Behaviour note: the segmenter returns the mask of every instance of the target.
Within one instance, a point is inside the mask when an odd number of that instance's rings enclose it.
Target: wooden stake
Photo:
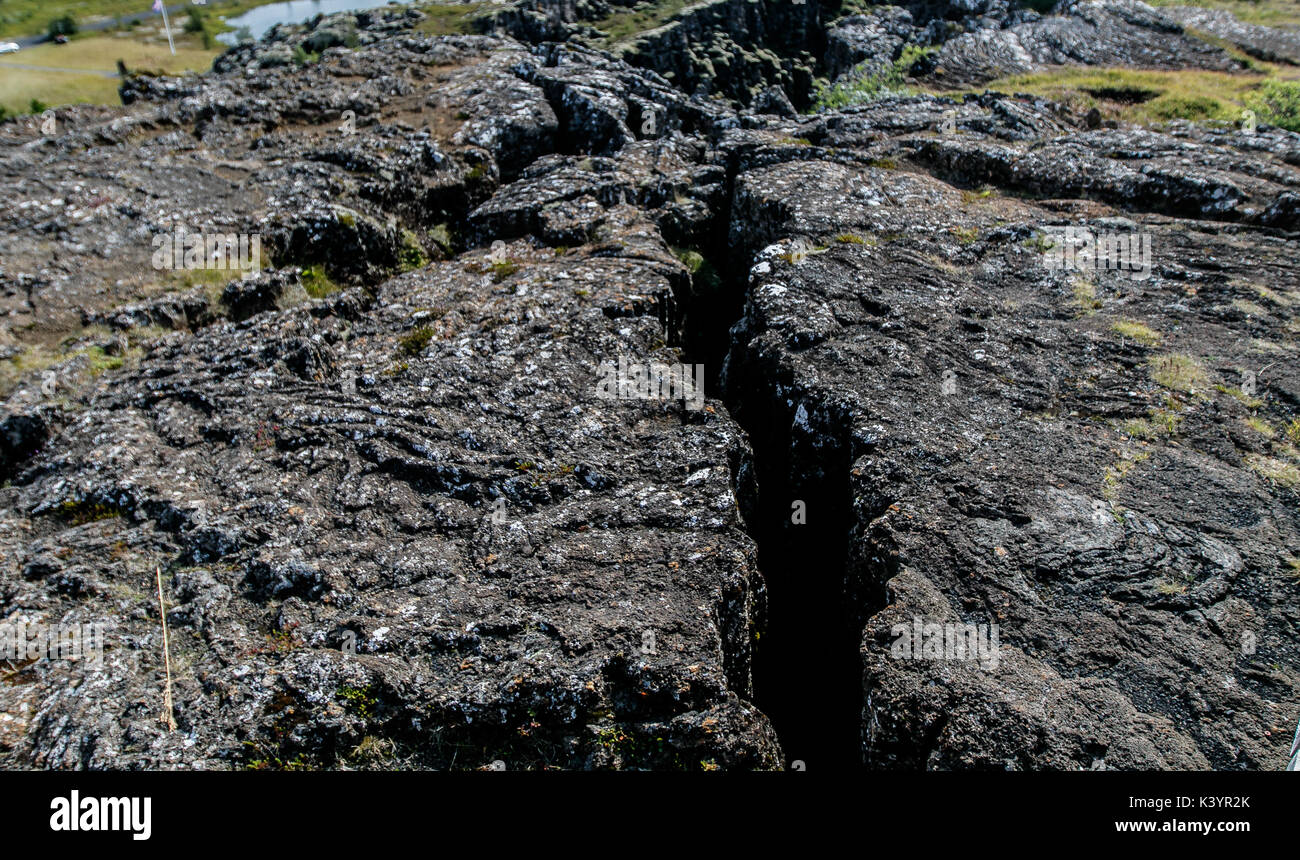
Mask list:
[[[178,728],[174,716],[174,709],[172,691],[168,634],[165,605],[163,599],[160,567],[156,565],[156,579],[157,585],[163,636],[163,644],[166,678],[166,684],[164,694],[164,708],[161,719],[171,732]]]

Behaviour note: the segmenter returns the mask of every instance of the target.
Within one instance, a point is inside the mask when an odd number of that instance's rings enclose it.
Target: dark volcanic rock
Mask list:
[[[518,272],[499,281],[479,255],[390,281],[361,316],[355,298],[217,327],[154,347],[139,376],[94,402],[60,440],[60,468],[30,474],[6,499],[34,528],[29,550],[9,547],[15,558],[72,544],[80,561],[106,565],[86,613],[110,613],[118,622],[103,666],[42,669],[23,757],[38,766],[227,766],[254,761],[344,763],[368,739],[407,764],[477,766],[502,758],[508,766],[771,767],[778,751],[763,716],[738,697],[750,694],[749,642],[764,601],[751,543],[739,528],[734,482],[749,453],[737,428],[721,413],[633,403],[613,409],[594,396],[595,366],[622,353],[652,357],[663,328],[654,314],[679,266],[650,226],[633,222],[622,235],[636,258],[511,247]],[[148,585],[154,564],[167,566],[175,595],[170,616],[183,747],[157,730],[150,700],[159,645]],[[65,501],[110,506],[116,517],[69,529],[55,522]],[[29,580],[10,601],[36,614],[55,609],[46,585]],[[86,726],[87,740],[68,747],[67,722]],[[648,314],[624,316],[635,292]],[[116,691],[104,697],[77,694],[86,685]],[[121,544],[115,563],[93,548]]]
[[[1226,40],[1247,53],[1264,61],[1300,64],[1300,34],[1294,31],[1243,23],[1228,11],[1185,6],[1168,6],[1161,9],[1162,14],[1178,22],[1186,29],[1205,33]]]
[[[960,35],[944,43],[938,57],[936,74],[943,83],[956,86],[975,84],[1003,76],[1027,72],[1054,65],[1133,66],[1143,68],[1168,69],[1189,67],[1216,70],[1236,70],[1244,67],[1221,49],[1184,32],[1177,20],[1137,0],[1074,0],[1056,8],[1061,14],[1015,22],[1003,27],[982,27]]]
[[[921,40],[921,29],[915,26],[911,15],[907,10],[890,6],[873,9],[873,14],[850,16],[839,20],[828,30],[825,63],[827,76],[834,79],[854,70],[866,75],[878,73],[896,59],[907,44]]]
[[[58,133],[43,137],[28,118],[0,123],[5,187],[0,345],[73,330],[74,358],[23,367],[0,414],[0,619],[110,624],[103,662],[35,660],[0,684],[0,763],[22,768],[420,767],[774,769],[800,758],[813,768],[1281,768],[1300,702],[1294,571],[1300,567],[1299,136],[1277,130],[1093,128],[1057,104],[1006,95],[895,98],[813,117],[792,114],[823,47],[815,5],[719,1],[695,6],[617,57],[572,43],[529,46],[506,36],[420,37],[406,9],[320,19],[226,53],[203,77],[127,79],[122,110],[62,110]],[[1144,6],[1106,0],[1045,19],[992,2],[957,11],[1039,62],[1099,61],[1141,42],[1151,63],[1232,64]],[[859,67],[945,30],[946,4],[844,19],[829,37],[836,67]],[[180,227],[261,236],[265,253],[258,272],[155,270],[150,239]],[[602,398],[600,368],[619,361],[705,364],[707,401]],[[997,625],[1000,648],[992,662],[899,651],[899,634],[918,625]],[[1052,266],[1068,228],[1149,251],[1145,266]],[[565,3],[512,6],[519,20],[571,32],[613,7]],[[160,724],[163,667],[155,571],[168,604],[177,732]],[[281,60],[306,42],[328,48],[301,69]],[[959,76],[1002,74],[1003,64],[969,62]]]
[[[807,93],[817,59],[824,50],[818,3],[791,3],[786,0],[707,0],[689,7],[665,25],[615,46],[615,53],[634,65],[655,70],[684,93],[707,95],[716,92],[747,105],[767,85],[780,85],[788,93]]]
[[[1280,768],[1297,699],[1295,612],[1287,575],[1300,536],[1292,444],[1277,441],[1295,415],[1300,364],[1294,345],[1297,287],[1293,237],[1217,224],[1212,219],[1252,220],[1279,187],[1254,185],[1262,174],[1289,185],[1298,178],[1276,159],[1291,143],[1186,131],[1168,138],[1142,133],[1077,136],[1095,169],[1056,173],[1033,166],[1052,151],[1020,150],[974,132],[899,140],[895,145],[920,155],[961,141],[970,157],[943,163],[975,171],[955,186],[914,167],[881,170],[806,159],[762,166],[739,174],[730,222],[733,247],[755,257],[727,371],[728,388],[761,456],[784,450],[775,486],[790,497],[847,522],[843,592],[864,624],[863,757],[873,767],[994,768]],[[1043,228],[1067,222],[1099,233],[1140,231],[1152,236],[1152,273],[1052,270],[1044,265]],[[912,621],[999,624],[1002,658],[995,670],[966,661],[897,658],[892,645]],[[1140,152],[1143,163],[1123,196],[1076,184],[1075,175],[1103,177]],[[979,173],[978,153],[1008,153],[1008,171]],[[778,568],[766,567],[774,610],[789,591]],[[1191,196],[1172,208],[1179,194],[1143,185],[1173,179]],[[972,180],[994,183],[979,195],[960,190]],[[798,542],[801,527],[785,520],[786,541]],[[1160,163],[1159,149],[1178,151],[1177,165]],[[1062,199],[1087,195],[1125,208]],[[1191,221],[1155,215],[1175,208]],[[1025,196],[1002,198],[999,183]]]

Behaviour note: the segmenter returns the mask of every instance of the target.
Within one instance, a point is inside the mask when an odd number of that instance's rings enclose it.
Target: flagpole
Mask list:
[[[165,0],[160,5],[170,49],[172,55],[175,56],[175,51],[173,39],[170,30],[165,3]]]

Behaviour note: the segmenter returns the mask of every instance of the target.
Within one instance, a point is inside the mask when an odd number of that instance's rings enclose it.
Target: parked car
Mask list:
[[[64,44],[69,41],[68,36],[64,34],[58,34],[53,37],[53,41],[58,44]]]
[[[15,42],[5,42],[0,44],[0,54],[14,53],[20,51],[20,45]]]

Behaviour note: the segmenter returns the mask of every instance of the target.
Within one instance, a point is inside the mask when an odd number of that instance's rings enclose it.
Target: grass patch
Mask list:
[[[454,256],[454,245],[450,230],[449,225],[445,223],[440,223],[428,231],[428,236],[445,258]]]
[[[148,4],[142,4],[135,0],[5,0],[0,5],[0,38],[45,34],[52,22],[65,16],[72,16],[76,21],[84,23],[94,16],[116,17],[148,10]]]
[[[1263,83],[1258,90],[1248,95],[1245,105],[1256,112],[1258,120],[1294,132],[1300,132],[1300,82],[1294,81],[1270,80]]]
[[[1171,390],[1204,397],[1209,388],[1208,378],[1204,370],[1196,360],[1184,354],[1170,353],[1148,358],[1148,369],[1153,380],[1160,386]]]
[[[1036,233],[1035,235],[1022,241],[1021,245],[1029,250],[1042,254],[1056,247],[1056,242],[1050,237],[1044,234]]]
[[[87,359],[87,369],[91,376],[97,376],[108,371],[121,369],[125,364],[125,358],[121,355],[108,355],[101,346],[92,346],[84,352]]]
[[[0,108],[11,114],[32,112],[33,101],[56,106],[82,103],[118,105],[121,101],[116,90],[121,80],[95,72],[116,73],[116,61],[120,59],[130,68],[156,69],[175,74],[207,70],[219,51],[200,47],[199,36],[177,36],[177,56],[172,58],[165,42],[157,44],[126,38],[103,36],[80,38],[63,45],[45,43],[0,57]],[[16,65],[49,67],[40,69],[11,68]],[[85,70],[84,74],[63,70]]]
[[[1102,497],[1108,501],[1114,501],[1117,497],[1123,481],[1136,466],[1150,457],[1149,453],[1143,452],[1132,456],[1125,456],[1115,464],[1107,468],[1102,480]],[[1114,512],[1118,517],[1119,511]]]
[[[68,500],[61,503],[58,508],[58,516],[74,526],[123,516],[123,510],[113,505],[83,500]]]
[[[500,283],[518,271],[521,265],[516,261],[511,259],[490,261],[489,268],[494,283]]]
[[[158,43],[120,36],[96,35],[76,39],[66,44],[45,43],[0,57],[0,66],[11,64],[32,65],[91,71],[116,72],[116,61],[121,59],[128,68],[158,69],[173,73],[206,71],[220,51],[213,49],[203,49],[196,38],[182,36],[174,23],[173,28],[177,51],[175,57],[171,55],[165,39]]]
[[[971,204],[991,197],[995,194],[995,190],[990,187],[985,186],[977,190],[963,190],[961,193],[961,198],[964,204]]]
[[[1233,73],[1192,70],[1167,71],[1076,67],[1064,67],[1050,71],[1003,77],[969,92],[993,91],[1027,93],[1060,102],[1081,114],[1096,107],[1104,118],[1139,124],[1159,124],[1175,119],[1239,122],[1253,92],[1265,85],[1268,79],[1262,74]]]
[[[474,14],[480,7],[475,4],[431,4],[418,7],[421,12],[427,16],[425,20],[416,25],[415,30],[420,33],[434,36],[449,35],[470,35],[479,32]]]
[[[55,105],[86,104],[113,104],[117,99],[117,80],[94,75],[84,75],[21,69],[7,69],[0,65],[0,116],[41,112],[33,109],[33,100]]]
[[[723,287],[721,276],[714,265],[700,253],[691,249],[673,248],[673,252],[691,272],[692,280],[697,295],[713,295],[720,291]]]
[[[320,58],[320,54],[315,52],[310,52],[305,49],[302,44],[294,45],[292,55],[294,64],[301,67],[302,66],[319,62]]]
[[[401,271],[408,271],[421,268],[428,263],[428,257],[418,238],[412,231],[404,229],[401,233],[402,245],[399,251],[399,264]]]
[[[1114,322],[1110,329],[1125,339],[1132,340],[1145,346],[1152,347],[1159,345],[1161,341],[1161,335],[1149,327],[1137,321],[1124,319]]]
[[[1149,408],[1147,417],[1125,421],[1119,425],[1119,429],[1128,436],[1148,441],[1154,441],[1176,436],[1182,417],[1179,413],[1182,407],[1173,396],[1166,395],[1164,406]]]
[[[1250,416],[1242,420],[1245,424],[1255,431],[1269,439],[1276,438],[1276,432],[1272,426],[1266,421],[1256,416]]]
[[[1133,419],[1123,422],[1120,426],[1120,430],[1130,437],[1147,441],[1154,441],[1176,435],[1178,423],[1182,419],[1174,413],[1162,412],[1157,416],[1153,414],[1151,418],[1143,418]]]
[[[897,59],[882,71],[868,75],[854,76],[857,71],[865,68],[865,61],[845,76],[847,80],[831,85],[824,81],[819,82],[815,90],[812,112],[834,110],[854,105],[867,104],[890,95],[906,94],[909,90],[904,83],[912,67],[937,48],[908,45]]]
[[[1080,313],[1085,316],[1094,313],[1102,307],[1102,302],[1098,299],[1095,284],[1082,278],[1076,278],[1073,283],[1073,303]]]
[[[331,279],[328,276],[323,265],[317,264],[303,269],[300,276],[301,283],[308,296],[315,299],[323,298],[339,291],[341,287]]]
[[[0,363],[0,396],[7,397],[27,374],[45,370],[60,361],[60,356],[47,349],[39,347],[29,347]]]
[[[632,9],[616,12],[596,22],[594,26],[606,34],[605,45],[612,45],[629,39],[643,32],[657,28],[669,22],[680,12],[693,4],[697,0],[662,0],[650,8]]]
[[[1155,6],[1193,6],[1228,11],[1244,22],[1276,27],[1288,27],[1292,29],[1300,29],[1300,3],[1295,0],[1271,0],[1264,2],[1257,0],[1148,0],[1149,4]]]
[[[348,710],[365,719],[369,719],[374,713],[378,705],[378,700],[370,688],[358,688],[347,686],[341,686],[337,692],[338,698]]]
[[[1295,464],[1261,454],[1246,454],[1244,459],[1248,467],[1266,480],[1290,489],[1300,488],[1300,468]]]
[[[950,228],[950,232],[956,237],[961,244],[966,245],[974,243],[978,239],[979,233],[978,229],[974,227],[965,227],[955,226]]]
[[[699,252],[688,249],[676,248],[672,248],[674,255],[685,265],[692,275],[698,272],[705,264],[705,258]]]
[[[401,351],[408,356],[418,356],[427,346],[436,334],[431,327],[421,327],[400,338],[398,343]]]
[[[1239,388],[1226,386],[1226,385],[1216,383],[1213,388],[1218,392],[1230,396],[1239,401],[1248,408],[1255,409],[1264,405],[1263,399],[1256,397],[1247,394]]]

